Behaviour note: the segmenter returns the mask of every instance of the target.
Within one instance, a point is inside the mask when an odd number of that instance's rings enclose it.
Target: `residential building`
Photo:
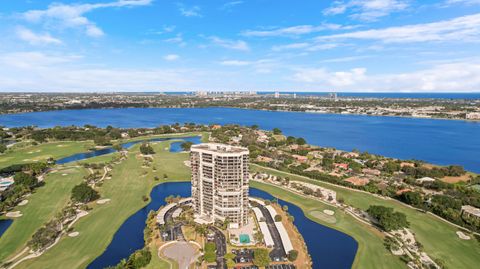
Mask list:
[[[480,120],[480,112],[473,112],[471,113],[467,113],[466,115],[466,119],[475,120]]]
[[[249,192],[249,152],[246,148],[214,143],[206,143],[191,146],[192,187],[193,209],[194,207],[195,218],[197,222],[211,223],[217,221],[223,221],[228,220],[232,225],[241,226],[248,222],[248,212],[249,206],[248,202]]]
[[[480,226],[480,209],[469,205],[465,205],[461,207],[462,217],[465,221],[471,224],[478,226]]]

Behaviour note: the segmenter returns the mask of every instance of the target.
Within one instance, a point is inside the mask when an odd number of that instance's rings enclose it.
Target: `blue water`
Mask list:
[[[301,209],[295,205],[277,198],[280,205],[288,207],[288,211],[294,218],[294,224],[302,235],[307,246],[308,251],[311,256],[313,263],[313,268],[331,269],[335,268],[336,269],[351,268],[358,248],[358,244],[353,238],[348,235],[317,223],[307,218]],[[250,188],[250,197],[259,197],[267,200],[271,200],[275,198],[270,194],[261,190],[253,188]]]
[[[3,234],[13,222],[13,220],[9,219],[0,219],[0,238]]]
[[[126,220],[115,234],[112,241],[103,254],[95,259],[87,268],[90,269],[101,269],[106,267],[115,265],[123,259],[128,257],[136,250],[143,248],[144,244],[144,239],[143,232],[148,214],[151,210],[158,210],[160,207],[165,205],[165,198],[171,195],[179,195],[182,197],[191,197],[191,190],[190,183],[186,182],[184,183],[165,183],[154,187],[151,193],[151,201],[148,205],[137,212]]]
[[[280,128],[288,135],[304,137],[309,143],[322,146],[333,147],[344,150],[357,149],[396,158],[407,159],[417,159],[440,165],[458,164],[473,172],[480,172],[480,159],[478,158],[480,150],[480,123],[463,121],[353,115],[318,114],[297,112],[280,112],[236,109],[230,108],[130,108],[122,109],[68,110],[7,115],[0,115],[0,125],[11,127],[18,126],[36,125],[40,127],[52,127],[58,125],[66,126],[91,124],[103,127],[110,125],[117,127],[154,127],[165,124],[192,122],[203,124],[227,124],[231,123],[245,125],[257,124],[264,129]]]
[[[127,149],[133,146],[133,145],[147,141],[156,142],[179,139],[183,142],[172,142],[170,150],[172,152],[177,152],[181,151],[181,144],[185,141],[189,141],[195,144],[201,143],[201,136],[193,136],[189,137],[165,138],[155,138],[143,140],[134,141],[122,144],[121,143],[122,147]],[[82,153],[75,154],[64,158],[62,158],[56,161],[57,164],[63,164],[68,163],[74,161],[78,161],[83,160],[88,158],[100,156],[116,152],[116,150],[110,147],[108,148],[100,149]]]
[[[329,268],[342,269],[351,268],[357,249],[357,243],[352,237],[335,230],[314,222],[305,217],[301,209],[294,205],[285,201],[279,200],[279,204],[288,206],[290,214],[294,216],[294,223],[304,238],[313,261],[313,268]],[[102,255],[96,258],[87,268],[90,269],[100,269],[109,266],[115,265],[123,259],[126,258],[137,249],[141,249],[144,245],[143,234],[146,219],[150,210],[156,210],[165,204],[164,199],[170,195],[179,195],[183,197],[187,197],[191,195],[191,186],[189,182],[184,182],[180,183],[166,183],[158,185],[152,190],[151,195],[152,200],[147,206],[143,208],[126,220],[115,234],[113,240]],[[264,199],[272,200],[274,197],[268,193],[251,187],[250,192],[251,197],[260,197]]]

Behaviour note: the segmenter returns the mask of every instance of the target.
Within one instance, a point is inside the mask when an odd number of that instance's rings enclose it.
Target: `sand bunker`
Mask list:
[[[79,232],[72,232],[67,235],[70,237],[77,237],[79,234]]]
[[[22,215],[20,211],[13,211],[15,212],[10,212],[6,213],[6,217],[14,218],[21,217]]]
[[[324,212],[322,213],[328,214],[326,215],[332,216],[336,213],[335,212],[331,210],[326,209],[322,211]]]
[[[334,216],[330,215],[327,214],[321,211],[317,210],[314,210],[309,212],[312,216],[316,218],[326,222],[329,223],[336,223],[336,219]],[[331,211],[330,209],[329,211]]]
[[[456,233],[459,238],[463,240],[470,240],[471,238],[471,237],[467,235],[460,231],[457,231]]]
[[[100,199],[102,200],[98,200],[96,203],[100,205],[107,203],[111,200],[109,199]]]
[[[27,200],[23,200],[17,205],[22,206],[26,205],[29,201]]]

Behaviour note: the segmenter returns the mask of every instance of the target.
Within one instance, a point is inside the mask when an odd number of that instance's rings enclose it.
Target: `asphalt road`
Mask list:
[[[225,235],[217,228],[215,227],[210,227],[210,230],[215,233],[214,240],[216,247],[216,254],[217,260],[216,258],[217,265],[217,269],[225,269],[227,268],[224,256],[225,255],[227,250],[226,241]]]

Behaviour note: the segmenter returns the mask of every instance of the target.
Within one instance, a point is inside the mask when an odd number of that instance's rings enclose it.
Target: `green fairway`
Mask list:
[[[93,209],[89,214],[81,219],[74,225],[74,229],[81,234],[74,238],[65,237],[56,245],[38,258],[21,263],[17,268],[84,268],[92,261],[103,252],[110,242],[114,234],[126,219],[148,203],[143,201],[142,196],[148,196],[153,186],[162,182],[164,173],[168,175],[169,181],[178,180],[189,180],[190,174],[183,162],[188,159],[188,153],[170,153],[168,149],[171,141],[152,144],[155,151],[153,166],[157,169],[154,173],[151,168],[142,168],[143,159],[138,152],[139,144],[129,149],[128,159],[117,165],[113,165],[112,178],[107,180],[99,190],[102,198],[112,199],[109,203],[102,205],[92,205]],[[153,176],[158,176],[161,181],[155,181]]]
[[[92,142],[78,142],[67,141],[63,142],[56,142],[46,143],[35,146],[31,146],[14,150],[14,151],[0,156],[0,169],[14,164],[30,163],[38,161],[44,161],[51,157],[57,159],[68,156],[73,154],[87,151],[90,147],[94,146]]]
[[[17,206],[14,211],[18,210],[22,212],[23,216],[14,220],[12,224],[2,236],[0,239],[0,260],[3,260],[25,247],[26,243],[31,237],[33,233],[47,222],[68,203],[70,199],[71,189],[82,181],[83,176],[87,172],[82,168],[69,168],[48,174],[45,180],[45,185],[36,189],[35,193],[28,197],[29,203],[23,206]]]
[[[407,267],[399,259],[391,254],[383,245],[383,238],[380,233],[368,226],[357,221],[352,217],[335,208],[318,201],[306,198],[285,190],[278,187],[253,181],[251,181],[251,186],[265,191],[280,199],[290,202],[300,207],[308,218],[320,224],[334,228],[350,235],[358,242],[358,248],[356,257],[354,263],[353,268],[382,268],[389,269]],[[325,209],[334,210],[337,221],[335,224],[329,223],[315,217],[308,213],[311,211],[322,211]]]
[[[251,165],[251,171],[267,172],[273,175],[288,177],[292,180],[305,181],[337,191],[337,197],[342,197],[347,204],[366,210],[371,205],[381,205],[394,208],[396,210],[405,213],[418,240],[424,247],[425,251],[434,258],[438,258],[444,261],[448,268],[477,268],[479,260],[480,244],[475,240],[462,240],[454,233],[460,229],[444,222],[433,216],[408,207],[395,200],[389,199],[385,199],[366,193],[358,192],[324,183],[319,181],[308,179],[268,168],[261,167],[257,165]],[[371,241],[362,242],[351,230],[344,231],[352,236],[358,241],[360,246],[365,243],[367,248]],[[366,250],[367,255],[372,255],[372,250]],[[363,255],[359,252],[358,259]]]

